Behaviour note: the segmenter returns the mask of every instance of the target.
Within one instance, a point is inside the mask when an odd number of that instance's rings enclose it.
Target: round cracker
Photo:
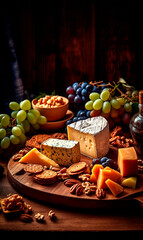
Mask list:
[[[38,164],[34,164],[28,163],[30,164],[26,164],[25,168],[24,166],[24,171],[31,173],[36,174],[43,172],[44,168],[42,165]]]
[[[43,172],[35,175],[37,179],[42,180],[51,180],[55,178],[56,178],[57,174],[55,171],[49,170],[44,170]]]
[[[86,164],[85,162],[78,162],[73,164],[68,168],[68,170],[69,172],[74,173],[82,171],[84,168],[85,170]]]

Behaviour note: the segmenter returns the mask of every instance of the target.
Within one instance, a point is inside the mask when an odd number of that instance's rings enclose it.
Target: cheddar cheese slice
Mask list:
[[[59,166],[56,162],[51,159],[47,157],[41,153],[35,148],[34,148],[30,151],[18,161],[21,163],[28,163],[39,164],[44,165],[50,167],[50,165],[54,167],[59,167]]]
[[[123,193],[123,189],[124,190],[122,186],[115,182],[110,179],[107,179],[106,182],[105,182],[108,187],[114,196],[116,196],[120,194],[122,191]]]

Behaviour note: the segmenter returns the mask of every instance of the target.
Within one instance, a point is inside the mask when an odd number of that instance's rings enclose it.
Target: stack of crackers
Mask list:
[[[34,180],[39,184],[45,185],[49,185],[55,183],[57,179],[56,176],[57,178],[57,172],[50,170],[44,170],[43,172],[38,174],[34,175]]]
[[[84,162],[78,162],[73,164],[67,169],[67,173],[71,176],[74,176],[80,174],[81,174],[87,171],[88,167],[88,165]]]
[[[45,185],[53,184],[57,179],[56,176],[57,178],[57,172],[50,170],[45,169],[44,166],[43,166],[39,164],[26,164],[25,168],[24,166],[24,171],[29,173],[33,174],[33,178],[36,182],[40,184]]]

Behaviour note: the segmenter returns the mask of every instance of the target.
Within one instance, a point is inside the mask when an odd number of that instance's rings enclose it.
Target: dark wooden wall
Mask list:
[[[59,94],[65,94],[65,87],[76,81],[92,81],[96,80],[113,81],[117,81],[119,77],[122,77],[130,83],[135,85],[139,90],[143,74],[141,69],[142,67],[139,59],[143,52],[141,38],[142,16],[139,4],[135,2],[116,0],[117,1],[109,0],[111,1],[102,0],[98,1],[90,0],[58,0],[60,1],[53,0],[46,3],[43,1],[37,2],[33,5],[27,2],[19,3],[16,8],[13,8],[13,14],[10,13],[11,25],[16,47],[20,70],[25,89],[32,93],[44,92],[48,94],[55,90]]]

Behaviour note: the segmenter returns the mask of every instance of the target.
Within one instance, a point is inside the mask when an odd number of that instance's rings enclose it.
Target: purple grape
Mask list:
[[[81,94],[81,95],[86,97],[88,94],[87,90],[86,89],[82,89]]]
[[[89,84],[88,85],[87,84],[85,88],[89,94],[90,92],[91,94],[93,87],[93,85]]]
[[[79,87],[76,91],[77,96],[78,95],[81,95],[82,88]]]
[[[78,117],[74,117],[72,120],[73,122],[77,122],[78,121]]]
[[[108,166],[108,163],[107,162],[103,162],[102,165],[104,168]]]
[[[75,93],[74,92],[74,90],[72,86],[68,86],[70,87],[67,87],[66,92],[68,95],[71,94]]]
[[[72,86],[75,92],[76,92],[76,91],[79,87],[79,85],[76,81]]]
[[[106,160],[109,158],[107,157],[103,157],[100,159],[101,163],[106,162]]]
[[[86,117],[89,118],[90,116],[90,112],[92,111],[87,111],[86,113]]]
[[[66,123],[66,126],[72,123],[73,121],[72,120],[68,120]]]
[[[73,103],[74,101],[75,95],[73,94],[69,94],[68,97],[69,102]]]
[[[76,97],[75,95],[74,102],[75,104],[80,105],[82,101],[81,97],[78,95]]]
[[[80,113],[84,110],[79,110],[77,113],[77,117],[80,117]]]
[[[107,159],[106,162],[107,163],[109,167],[114,168],[114,161],[111,159]]]
[[[93,165],[97,164],[101,164],[100,159],[98,158],[94,159],[93,158],[92,163]]]
[[[87,82],[83,82],[81,85],[81,87],[83,90],[86,86],[87,85],[89,84]]]
[[[82,96],[82,100],[84,104],[85,103],[89,100],[88,96]]]

